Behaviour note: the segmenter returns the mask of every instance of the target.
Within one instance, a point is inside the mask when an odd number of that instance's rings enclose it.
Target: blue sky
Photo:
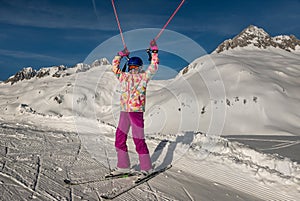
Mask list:
[[[70,66],[83,61],[89,53],[101,43],[119,33],[110,0],[0,0],[0,80],[4,80],[22,68],[30,66],[37,69],[54,65],[62,65]],[[284,34],[288,35],[292,34],[300,39],[300,0],[253,0],[249,1],[233,0],[224,1],[220,0],[211,1],[187,0],[184,5],[167,28],[185,35],[198,43],[209,53],[213,51],[224,40],[235,36],[251,24],[261,27],[272,36]],[[115,0],[121,23],[124,32],[136,29],[147,28],[161,28],[181,0]],[[184,62],[168,63],[178,69],[184,67]],[[175,61],[167,56],[162,59]]]

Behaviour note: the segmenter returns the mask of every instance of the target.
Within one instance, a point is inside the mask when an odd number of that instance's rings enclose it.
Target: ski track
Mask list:
[[[230,138],[227,139],[234,140],[243,140],[252,141],[256,141],[260,140],[258,141],[271,142],[276,142],[287,143],[291,143],[295,141],[288,140],[284,140],[268,139],[261,139],[245,138],[234,138],[230,137]]]
[[[8,141],[13,140],[15,145],[14,149],[10,149],[10,153],[5,153],[2,158],[1,162],[6,165],[2,168],[1,173],[9,175],[12,180],[16,180],[18,185],[29,190],[32,194],[27,197],[27,199],[31,197],[40,197],[41,200],[62,200],[56,197],[62,192],[63,187],[59,179],[65,177],[62,172],[56,172],[55,168],[51,160],[53,156],[53,160],[54,163],[68,162],[68,156],[66,152],[69,146],[65,144],[63,145],[58,143],[53,140],[52,145],[54,144],[59,145],[56,150],[50,146],[46,145],[37,138],[38,133],[42,133],[40,137],[46,132],[44,131],[40,131],[24,130],[24,136],[27,132],[26,138],[18,138],[16,137],[10,138],[10,134],[16,133],[14,128],[9,129],[5,129]],[[48,133],[49,137],[53,134],[58,135],[57,133]],[[1,142],[1,148],[3,145],[2,143],[7,144],[5,140]],[[37,161],[30,160],[30,158],[37,158]],[[52,155],[51,157],[45,156],[46,153]],[[49,150],[45,150],[48,146],[52,148]],[[65,152],[59,153],[63,148]],[[74,154],[73,150],[70,154]],[[45,157],[45,163],[43,160]],[[29,146],[26,145],[27,142]],[[63,154],[63,156],[59,155]]]
[[[20,188],[23,188],[32,193],[27,196],[21,193],[25,200],[32,198],[37,197],[41,200],[61,200],[68,199],[73,200],[84,197],[90,200],[95,200],[99,199],[99,192],[95,191],[92,195],[84,193],[87,186],[79,187],[65,187],[62,183],[62,178],[66,178],[67,175],[77,178],[88,178],[89,174],[93,179],[97,174],[94,174],[95,170],[103,170],[97,173],[100,175],[107,170],[104,165],[100,164],[96,160],[92,159],[88,153],[81,149],[81,142],[77,139],[76,141],[77,135],[73,134],[73,140],[61,138],[59,139],[63,141],[63,145],[57,142],[57,137],[51,141],[52,134],[58,135],[60,134],[43,131],[24,130],[23,133],[17,134],[24,136],[21,138],[14,135],[16,129],[12,128],[1,129],[2,133],[7,133],[2,137],[1,146],[5,150],[1,161],[2,165],[1,175],[16,182],[17,191],[23,192]],[[144,190],[140,190],[140,188],[144,189],[146,187],[144,186],[133,190],[119,199],[122,200],[138,200],[135,195],[137,190],[141,195]],[[29,160],[20,164],[18,160],[19,157],[25,158],[30,156],[39,157],[38,161],[33,161]],[[10,194],[9,198],[19,200],[23,200],[17,196],[20,193],[11,193],[5,186],[3,194],[4,192]],[[57,172],[53,166],[53,164],[59,165],[62,169],[66,168],[66,173],[62,170]],[[39,137],[38,133],[43,133],[40,135],[50,135],[43,141],[39,141]],[[21,169],[30,170],[29,172],[35,172],[36,175],[31,175],[19,170]],[[6,145],[13,139],[14,147],[8,149]],[[25,140],[27,140],[36,143],[30,143],[34,146],[27,146]],[[68,138],[72,138],[64,133],[60,135]],[[76,142],[71,144],[64,144],[67,142],[72,142]],[[41,165],[41,158],[43,158],[43,165]],[[154,196],[149,196],[151,201]],[[32,164],[38,167],[32,168]],[[99,188],[103,188],[103,184],[101,184]],[[10,168],[14,166],[14,170]],[[152,191],[149,185],[148,188]],[[58,147],[55,149],[52,147]]]
[[[188,197],[189,197],[190,201],[194,201],[193,197],[192,197],[188,191],[188,189],[187,191],[185,187],[182,187],[182,188]]]
[[[285,148],[296,145],[300,143],[300,141],[294,141],[296,142],[285,143],[277,145],[274,146],[274,148],[260,149],[261,150],[274,150],[278,149]]]
[[[3,195],[8,193],[7,200],[28,200],[36,197],[40,200],[76,200],[80,199],[95,200],[99,200],[99,195],[105,192],[105,189],[109,190],[112,183],[108,182],[101,182],[89,185],[75,186],[66,186],[63,182],[63,178],[71,177],[72,178],[81,178],[85,179],[94,178],[98,175],[102,175],[109,170],[105,165],[95,160],[91,156],[82,146],[77,134],[73,133],[60,133],[42,130],[26,129],[22,131],[21,127],[15,127],[11,125],[10,127],[0,128],[0,132],[2,136],[0,147],[1,158],[0,163],[2,167],[0,176],[5,177],[15,182],[16,193],[11,193],[7,187],[1,189]],[[147,184],[130,191],[118,200],[139,200],[145,197],[149,200],[155,199],[155,194]],[[26,195],[22,192],[25,188],[30,194]],[[152,192],[144,193],[144,188]],[[7,144],[13,144],[13,147],[8,147]],[[109,160],[107,152],[105,158]],[[19,193],[23,198],[18,197]],[[113,185],[119,185],[118,183]]]

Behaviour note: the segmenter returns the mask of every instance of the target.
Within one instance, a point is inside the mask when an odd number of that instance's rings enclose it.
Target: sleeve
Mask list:
[[[158,53],[152,53],[152,56],[151,63],[145,72],[146,74],[147,79],[150,80],[155,74],[158,70],[158,66],[159,62]]]
[[[117,56],[119,55],[115,56],[112,62],[112,72],[117,76],[118,80],[120,76],[122,71],[121,70],[119,67],[121,58],[121,56]]]

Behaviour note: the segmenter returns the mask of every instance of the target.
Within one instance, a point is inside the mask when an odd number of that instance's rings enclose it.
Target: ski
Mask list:
[[[115,175],[109,175],[98,178],[94,180],[86,180],[84,181],[80,180],[76,180],[64,179],[64,183],[68,185],[79,185],[93,183],[109,180],[124,178],[133,177],[131,176],[136,176],[136,173],[134,172],[130,173]]]
[[[148,175],[140,179],[135,179],[133,185],[130,186],[125,188],[121,188],[120,190],[116,190],[109,192],[106,193],[101,195],[101,199],[102,198],[110,200],[115,198],[121,195],[138,186],[146,182],[169,169],[173,166],[171,165],[166,166],[166,167],[159,170],[155,171]]]

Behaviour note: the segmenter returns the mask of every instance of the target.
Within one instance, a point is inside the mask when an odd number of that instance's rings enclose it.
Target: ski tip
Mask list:
[[[64,179],[64,183],[67,184],[71,184],[71,180],[67,179]]]
[[[112,200],[114,198],[107,195],[101,195],[100,197],[107,200]]]

